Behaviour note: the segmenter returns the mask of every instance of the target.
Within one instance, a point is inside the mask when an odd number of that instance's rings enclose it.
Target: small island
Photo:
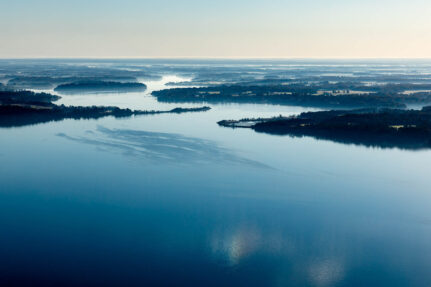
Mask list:
[[[296,137],[310,136],[319,139],[329,140],[340,143],[361,145],[371,147],[392,148],[409,149],[414,150],[431,148],[431,107],[425,107],[420,110],[384,109],[339,110],[303,113],[297,116],[285,117],[278,117],[262,119],[223,120],[217,123],[221,126],[236,128],[249,128],[259,132],[277,135],[288,135]]]
[[[148,88],[145,84],[136,82],[126,82],[104,81],[81,81],[59,85],[53,90],[57,92],[71,94],[78,93],[107,93],[111,92],[115,93],[136,92],[140,92],[144,91]]]
[[[47,93],[37,93],[30,91],[22,90],[24,91],[18,91],[0,90],[0,105],[13,104],[29,104],[34,103],[38,104],[43,103],[51,103],[60,99],[61,97]]]
[[[134,116],[135,115],[152,115],[168,113],[175,113],[177,114],[191,112],[202,112],[210,110],[208,106],[189,108],[175,108],[171,110],[163,111],[157,111],[153,110],[147,111],[139,110],[123,109],[116,107],[107,107],[93,106],[89,107],[56,105],[52,102],[60,97],[44,93],[35,93],[27,91],[0,91],[0,127],[13,127],[29,125],[53,121],[58,121],[66,119],[96,119],[108,116],[112,116],[117,118]]]

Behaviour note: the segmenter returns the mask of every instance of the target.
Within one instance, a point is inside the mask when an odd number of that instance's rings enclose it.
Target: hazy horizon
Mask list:
[[[428,19],[431,12],[431,3],[424,0],[401,1],[357,1],[326,0],[286,1],[276,0],[269,3],[258,0],[246,1],[242,0],[232,1],[223,0],[218,2],[189,0],[179,2],[147,0],[105,1],[55,1],[49,0],[11,1],[7,0],[0,3],[0,25],[6,28],[0,30],[0,36],[3,40],[0,49],[0,58],[249,58],[294,59],[314,58],[318,59],[421,58],[431,58],[431,39],[428,35],[431,25]]]
[[[79,57],[81,56],[59,57],[54,56],[52,57],[0,57],[0,60],[108,60],[166,60],[186,60],[219,61],[228,60],[236,61],[234,60],[243,61],[431,61],[431,57],[409,57],[411,58],[403,57],[394,58],[390,57],[355,57],[357,58],[349,57],[302,57],[288,57],[282,58],[260,57],[124,57],[120,56],[104,57]]]

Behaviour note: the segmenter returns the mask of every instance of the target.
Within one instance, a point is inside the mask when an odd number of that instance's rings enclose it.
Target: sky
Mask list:
[[[0,58],[181,58],[413,58],[431,58],[431,0],[218,0],[75,0],[71,1],[55,0],[0,0]]]

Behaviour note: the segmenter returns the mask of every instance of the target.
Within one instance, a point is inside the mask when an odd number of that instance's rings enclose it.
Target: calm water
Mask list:
[[[375,149],[315,140],[311,138],[294,138],[261,134],[248,130],[234,130],[217,126],[216,122],[222,119],[295,114],[309,109],[275,106],[274,105],[213,105],[210,112],[175,115],[138,116],[126,119],[70,120],[20,128],[0,129],[0,285],[89,286],[413,286],[429,286],[431,282],[431,179],[430,174],[431,151],[405,151],[394,149]],[[82,105],[102,104],[145,109],[164,109],[192,105],[160,104],[147,93],[65,96],[60,103]],[[150,90],[163,88],[164,83],[182,79],[171,77],[148,84]]]

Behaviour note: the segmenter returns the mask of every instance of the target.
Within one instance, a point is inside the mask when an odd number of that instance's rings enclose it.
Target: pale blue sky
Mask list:
[[[169,0],[86,0],[63,1],[45,0],[0,0],[0,57],[152,57],[283,58],[431,58],[431,0],[360,0],[275,0],[271,1],[251,0],[220,0],[216,1],[202,0],[173,1]]]

